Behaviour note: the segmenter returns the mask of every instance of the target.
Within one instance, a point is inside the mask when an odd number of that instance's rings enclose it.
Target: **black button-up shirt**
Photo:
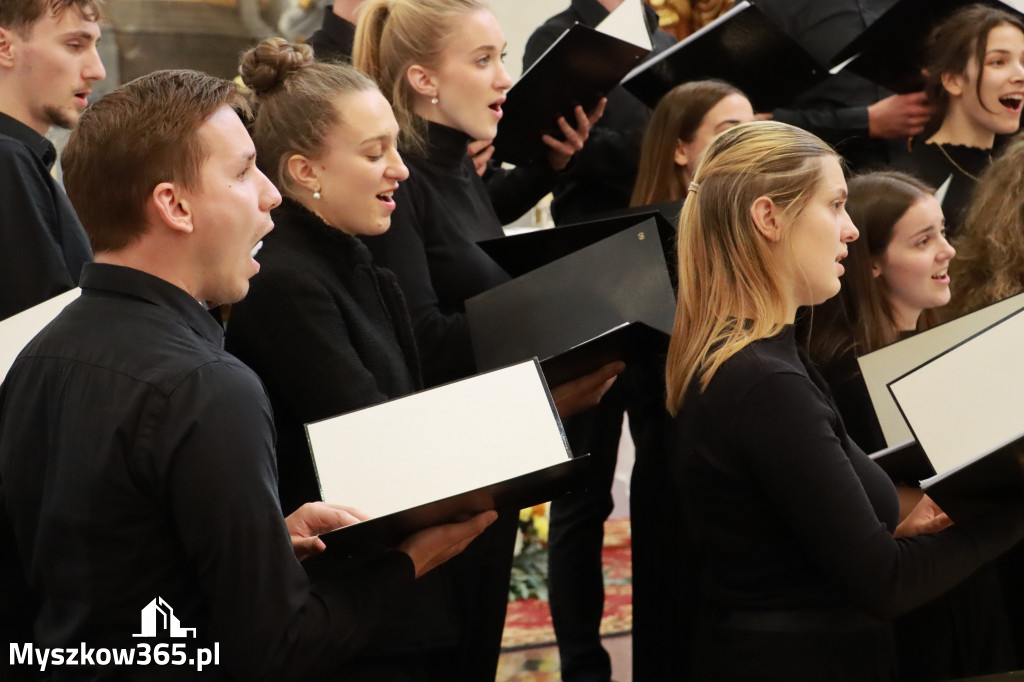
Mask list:
[[[41,603],[35,619],[35,644],[40,647],[116,647],[137,645],[141,610],[159,595],[171,606],[182,627],[196,628],[200,643],[220,642],[221,674],[244,680],[291,680],[324,674],[316,669],[346,660],[364,646],[375,625],[391,613],[413,580],[412,562],[397,551],[362,567],[333,574],[331,583],[310,586],[305,572],[296,560],[278,502],[271,408],[257,375],[221,348],[222,330],[198,301],[170,283],[131,268],[89,263],[82,273],[83,294],[23,350],[0,390],[0,522],[13,528],[21,569]],[[5,578],[0,591],[11,589]]]
[[[50,142],[31,128],[0,112],[0,319],[4,319],[57,295],[77,285],[82,266],[92,258],[88,239],[66,195],[50,174],[56,159],[56,151]]]

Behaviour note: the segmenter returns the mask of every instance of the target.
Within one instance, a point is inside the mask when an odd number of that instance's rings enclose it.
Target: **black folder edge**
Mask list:
[[[590,467],[590,455],[574,456],[539,360],[535,357],[523,362],[532,362],[538,374],[567,456],[566,461],[516,477],[341,528],[320,536],[328,546],[351,556],[389,550],[418,530],[492,509],[515,510],[535,505],[565,494],[582,491],[585,473]],[[453,381],[417,391],[395,399],[400,400],[524,363],[513,363],[463,379]],[[309,432],[308,426],[340,415],[305,424],[307,445],[321,498],[323,493]],[[535,482],[541,484],[539,495],[527,495]],[[380,403],[344,414],[373,409],[387,403]],[[478,506],[484,501],[492,501],[496,506]]]
[[[918,441],[911,439],[902,443],[880,450],[869,455],[872,460],[881,467],[894,484],[918,487],[922,481],[936,475],[935,469]]]
[[[563,352],[541,360],[541,366],[549,385],[557,385],[585,375],[595,371],[609,363],[620,360],[628,364],[635,355],[637,345],[657,346],[656,352],[663,354],[667,351],[670,334],[650,326],[641,321],[634,321],[622,324],[577,345]]]
[[[526,81],[534,69],[573,32],[593,33],[609,41],[615,41],[634,48],[637,52],[634,64],[617,70],[622,72],[617,81],[610,82],[606,89],[596,91],[592,100],[577,102],[588,112],[604,97],[621,82],[623,77],[633,69],[635,64],[642,61],[651,51],[627,41],[586,26],[577,22],[563,32],[527,69],[507,92],[506,109],[510,100],[517,97],[514,87],[525,80],[528,88],[531,81]],[[536,130],[536,141],[521,145],[514,145],[503,132],[503,127],[499,121],[497,134],[493,143],[495,160],[520,165],[530,163],[540,156],[547,148],[541,138],[544,133],[550,134],[556,137],[561,137],[557,124],[558,116],[549,121],[549,129]],[[561,112],[568,122],[574,121],[571,110]],[[510,110],[502,120],[510,114],[512,122],[516,123],[514,110]],[[509,130],[509,124],[505,124],[505,130]],[[571,72],[564,76],[571,77]]]
[[[991,469],[1002,471],[1009,458],[999,455],[1016,454],[1018,469],[1024,461],[1024,433],[986,452],[978,454],[957,467],[934,475],[921,481],[921,488],[954,520],[963,520],[974,515],[995,497],[1001,497],[1006,491],[1003,486],[996,488],[979,488],[976,493],[966,497],[962,490],[961,482],[965,477],[984,478],[980,473]],[[914,442],[918,441],[918,435],[893,390],[892,385],[920,369],[1014,317],[1024,313],[1024,309],[1020,309],[996,321],[888,383],[887,387],[896,405],[914,437]],[[1015,470],[1016,478],[1010,477],[1008,484],[1016,482],[1021,485],[1014,490],[1024,489],[1024,469]]]
[[[596,243],[630,229],[641,227],[648,221],[652,221],[651,228],[657,229],[664,253],[670,281],[675,288],[677,282],[676,261],[676,229],[656,206],[638,208],[631,212],[624,212],[589,221],[536,230],[515,235],[480,241],[476,244],[514,278],[518,277]],[[532,260],[526,268],[514,263],[515,253],[510,253],[509,244],[530,254]],[[554,242],[568,235],[579,236],[572,249],[554,248]]]
[[[864,64],[868,59],[861,56],[867,55],[875,62],[881,60],[879,45],[885,42],[876,33],[887,33],[886,24],[894,21],[893,17],[910,12],[901,8],[902,2],[898,2],[889,8],[860,34],[834,56],[828,65],[830,74],[835,74],[842,70],[848,70],[897,93],[908,93],[918,91],[924,86],[924,76],[914,69],[922,68],[924,64],[910,65],[903,77],[896,79],[880,78],[878,74],[871,71],[875,66],[871,63]],[[1024,17],[1024,12],[1013,6],[1000,0],[946,0],[929,6],[936,21],[924,34],[913,38],[921,41],[918,46],[923,60],[928,38],[934,26],[943,21],[957,11],[973,4],[984,4]]]
[[[808,75],[817,77],[817,82],[808,82],[804,89],[809,88],[828,77],[829,71],[821,64],[770,16],[749,0],[742,0],[725,13],[665,50],[645,60],[625,76],[620,84],[653,110],[659,101],[669,90],[683,82],[671,83],[656,100],[646,90],[650,89],[649,83],[645,85],[640,77],[677,52],[747,9],[752,9],[761,14],[764,18],[778,29],[780,33],[788,37],[795,47],[806,56],[808,65],[814,65],[814,71]],[[770,107],[759,107],[762,103],[752,101],[756,110],[770,110],[789,103],[783,102]],[[751,98],[752,94],[747,92],[741,83],[731,83]],[[662,76],[648,75],[664,81]],[[708,76],[706,78],[722,78],[715,76]]]

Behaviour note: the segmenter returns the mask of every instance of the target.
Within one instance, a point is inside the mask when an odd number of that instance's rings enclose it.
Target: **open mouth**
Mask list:
[[[91,91],[81,91],[74,94],[76,100],[80,106],[84,107],[88,105],[88,97],[91,93]]]
[[[931,279],[941,283],[949,283],[950,279],[947,270],[932,276]]]
[[[501,117],[503,113],[501,105],[504,103],[505,99],[503,98],[488,105],[489,109],[493,112],[499,117]]]
[[[395,203],[393,197],[394,192],[396,188],[384,192],[376,195],[376,198],[390,209],[392,209],[395,207]]]
[[[1024,105],[1024,93],[1010,93],[999,98],[999,102],[1005,107],[1015,113],[1019,113]]]
[[[251,258],[255,258],[257,254],[263,246],[263,242],[261,239],[253,248],[250,253]]]

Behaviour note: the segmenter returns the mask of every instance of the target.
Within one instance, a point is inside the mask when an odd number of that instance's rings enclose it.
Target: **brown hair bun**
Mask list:
[[[255,47],[247,51],[242,57],[239,68],[239,72],[245,85],[259,98],[280,88],[292,74],[314,63],[313,49],[308,45],[290,43],[281,37],[274,37],[262,41]]]

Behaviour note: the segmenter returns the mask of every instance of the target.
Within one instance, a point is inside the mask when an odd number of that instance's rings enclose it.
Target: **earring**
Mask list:
[[[436,93],[431,99],[431,103],[435,105],[438,104],[438,98]]]
[[[314,200],[318,200],[321,199],[320,187],[317,187],[313,192],[312,196]]]

